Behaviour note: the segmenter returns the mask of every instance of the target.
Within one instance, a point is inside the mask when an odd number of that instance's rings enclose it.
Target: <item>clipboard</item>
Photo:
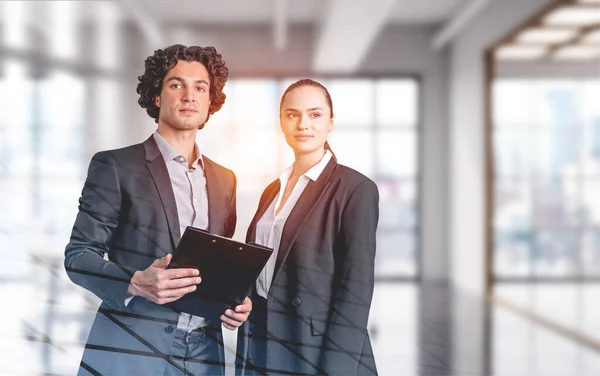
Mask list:
[[[195,291],[184,296],[171,304],[177,310],[204,317],[220,315],[228,308],[241,304],[251,291],[255,282],[272,253],[273,249],[254,243],[246,244],[200,229],[188,226],[185,231],[174,253],[168,268],[194,268],[199,270],[202,280]]]

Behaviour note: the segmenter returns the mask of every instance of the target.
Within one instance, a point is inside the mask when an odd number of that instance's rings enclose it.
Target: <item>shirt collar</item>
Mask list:
[[[327,165],[330,160],[332,156],[331,152],[328,150],[326,150],[325,154],[319,162],[305,173],[303,175],[312,180],[316,181]],[[280,181],[285,182],[289,179],[293,170],[293,163],[282,173],[280,177]]]
[[[178,162],[178,163],[187,162],[187,158],[179,153],[161,136],[157,130],[153,135],[159,149],[162,155],[165,160],[172,160]],[[197,143],[195,143],[194,146],[195,154],[199,157],[193,162],[192,167],[195,168],[199,165],[203,168],[203,163],[202,156],[199,150]],[[183,161],[178,159],[183,158]]]

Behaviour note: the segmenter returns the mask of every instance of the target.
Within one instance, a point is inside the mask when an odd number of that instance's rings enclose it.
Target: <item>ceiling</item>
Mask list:
[[[175,22],[223,24],[273,24],[277,1],[283,4],[288,21],[295,23],[318,23],[322,21],[323,15],[328,13],[331,4],[331,0],[251,0],[222,0],[218,1],[194,0],[180,0],[176,1],[168,0],[128,0],[154,21],[171,23]],[[453,14],[466,0],[394,0],[394,5],[387,22],[394,24],[429,24],[443,22]],[[357,2],[366,2],[370,0],[344,0],[350,6]]]
[[[214,1],[180,0],[176,2],[167,0],[121,0],[125,17],[134,20],[149,38],[155,40],[155,44],[161,44],[158,30],[161,25],[173,25],[179,23],[186,25],[226,25],[255,24],[272,26],[275,47],[282,50],[286,43],[288,25],[293,24],[311,24],[316,26],[318,31],[313,58],[313,68],[318,72],[350,73],[356,70],[364,56],[383,28],[389,25],[440,25],[447,24],[468,6],[479,0],[305,0],[301,1],[283,0],[228,0]],[[352,46],[352,48],[344,48],[340,46]]]
[[[0,1],[0,17],[9,18],[15,23],[15,15],[22,17],[22,21],[51,34],[68,30],[68,24],[88,22],[113,25],[125,21],[133,22],[152,45],[164,45],[164,27],[174,28],[179,23],[183,29],[193,25],[203,26],[264,25],[272,28],[274,46],[279,50],[285,49],[289,24],[305,24],[314,25],[317,31],[314,53],[313,68],[319,72],[331,71],[341,73],[352,73],[358,66],[362,58],[383,29],[389,25],[436,25],[443,31],[474,4],[486,2],[491,0],[249,0],[131,0],[109,1],[100,0],[96,1],[57,1],[13,3]],[[12,8],[11,16],[1,14],[4,8]]]
[[[504,61],[600,61],[600,0],[566,0],[560,3],[553,3],[528,22],[504,38],[494,49],[494,54],[497,60]]]

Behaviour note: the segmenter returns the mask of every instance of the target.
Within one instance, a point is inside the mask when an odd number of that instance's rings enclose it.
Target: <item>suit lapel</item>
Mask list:
[[[256,225],[259,219],[263,216],[267,209],[270,205],[277,195],[280,189],[280,181],[276,180],[267,187],[265,195],[261,199],[259,206],[256,213],[249,226],[246,238],[246,242],[254,242],[256,235]]]
[[[175,248],[181,236],[179,227],[179,223],[176,203],[171,182],[165,162],[155,141],[152,135],[143,143],[145,152],[146,164],[157,190],[165,212],[173,247]]]
[[[206,183],[208,206],[208,216],[209,220],[208,231],[212,233],[219,233],[220,230],[219,225],[223,224],[224,213],[221,212],[226,209],[221,204],[221,200],[217,199],[222,192],[223,187],[219,180],[219,177],[215,171],[212,161],[204,156],[203,155],[204,170]]]
[[[291,249],[291,247],[306,220],[327,190],[331,183],[330,178],[337,165],[335,158],[331,158],[324,170],[316,181],[310,180],[288,217],[285,224],[280,243],[273,277],[272,281],[275,281],[277,276]]]

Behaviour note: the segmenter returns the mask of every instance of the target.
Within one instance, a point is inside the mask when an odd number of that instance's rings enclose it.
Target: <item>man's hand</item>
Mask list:
[[[247,296],[241,305],[236,306],[234,310],[228,309],[225,312],[220,318],[223,323],[223,326],[230,330],[234,330],[243,324],[247,320],[250,313],[252,309],[252,302]]]
[[[135,272],[130,282],[128,289],[129,294],[143,297],[150,301],[160,305],[172,302],[182,297],[187,294],[196,290],[196,285],[200,283],[199,271],[196,269],[164,269],[171,261],[172,255],[169,254],[164,257],[156,260],[145,270]]]

